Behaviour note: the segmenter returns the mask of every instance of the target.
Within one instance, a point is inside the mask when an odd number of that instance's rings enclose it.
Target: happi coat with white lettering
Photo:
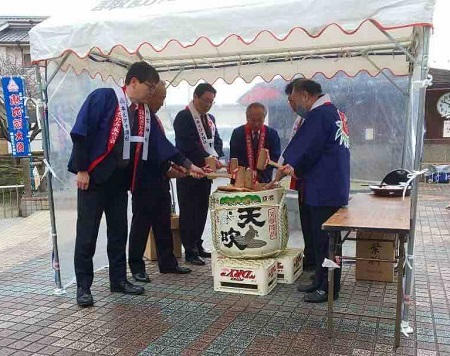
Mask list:
[[[94,91],[87,97],[79,112],[72,130],[71,135],[74,147],[68,166],[69,171],[76,173],[81,170],[91,172],[105,160],[115,161],[119,155],[122,156],[122,152],[117,152],[117,147],[122,148],[124,138],[122,122],[117,123],[118,98],[113,88],[102,88]],[[130,167],[133,171],[130,177],[130,188],[136,178],[136,171],[139,161],[151,159],[162,163],[176,156],[178,151],[165,137],[160,129],[152,129],[158,125],[149,115],[150,124],[148,128],[148,141],[147,154],[143,155],[144,143],[140,142],[135,143],[129,158],[134,167]],[[82,154],[75,148],[82,141],[83,150]],[[144,110],[144,106],[140,103],[139,110]],[[137,117],[134,125],[140,125]],[[144,127],[140,127],[138,131],[145,131]],[[115,164],[111,164],[111,168],[115,170]]]
[[[314,206],[342,206],[348,204],[350,185],[350,146],[347,119],[344,113],[340,112],[330,100],[328,95],[323,95],[316,102],[306,116],[303,124],[291,140],[283,154],[284,163],[293,166],[297,176],[301,176],[304,181],[304,200],[307,205]]]

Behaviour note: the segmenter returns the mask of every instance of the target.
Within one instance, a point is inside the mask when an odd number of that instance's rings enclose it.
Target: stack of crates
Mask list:
[[[214,280],[214,290],[218,291],[259,295],[266,295],[272,291],[278,283],[292,284],[301,274],[303,270],[303,249],[295,248],[288,248],[272,258],[250,259],[238,259],[225,257],[217,251],[213,251],[211,263]]]

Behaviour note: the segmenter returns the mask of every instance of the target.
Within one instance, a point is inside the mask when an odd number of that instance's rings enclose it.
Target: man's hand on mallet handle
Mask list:
[[[295,174],[294,169],[293,167],[287,164],[288,165],[283,165],[282,167],[278,168],[276,172],[275,177],[272,181],[267,184],[265,188],[267,189],[271,189],[283,178],[288,175],[292,176],[292,177],[296,178]]]

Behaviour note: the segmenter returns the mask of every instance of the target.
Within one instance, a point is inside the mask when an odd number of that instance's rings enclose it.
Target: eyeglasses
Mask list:
[[[215,103],[215,101],[211,101],[202,97],[197,98],[200,100],[205,104],[211,106]]]
[[[145,82],[141,82],[144,84],[152,91],[154,91],[156,88],[156,84],[150,84],[144,81]]]

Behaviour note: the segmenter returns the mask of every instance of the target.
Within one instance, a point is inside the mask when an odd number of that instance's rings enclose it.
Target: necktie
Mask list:
[[[136,125],[137,117],[137,105],[133,103],[129,106],[128,110],[129,120],[130,130],[132,134],[133,135],[137,135],[137,131],[138,125]]]
[[[130,153],[131,163],[130,168],[132,173],[131,178],[131,191],[133,192],[135,188],[136,180],[136,176],[137,166],[135,163],[135,161],[139,162],[139,157],[141,154],[142,146],[142,142],[132,142],[130,146]],[[139,136],[138,105],[132,104],[129,109],[130,129],[133,136]]]
[[[259,132],[255,131],[253,134],[252,147],[255,155],[257,154],[259,143]]]
[[[258,157],[259,136],[259,132],[257,131],[256,131],[254,133],[253,131],[252,145],[254,160],[255,167],[257,165]]]
[[[206,114],[201,114],[202,123],[206,133],[208,139],[210,139],[212,138],[212,134],[211,129],[209,126],[207,116]]]

